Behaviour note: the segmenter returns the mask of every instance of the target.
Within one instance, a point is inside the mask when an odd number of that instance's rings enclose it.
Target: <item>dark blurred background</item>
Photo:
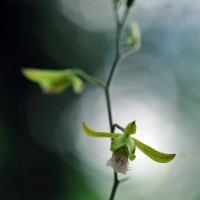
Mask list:
[[[108,199],[112,184],[112,170],[106,167],[106,161],[112,155],[109,151],[109,140],[98,140],[87,137],[80,130],[81,121],[86,121],[93,129],[105,131],[109,128],[104,96],[100,90],[86,83],[86,88],[83,94],[75,95],[71,89],[59,95],[44,95],[37,86],[24,78],[20,71],[24,67],[59,69],[68,68],[81,68],[105,82],[113,59],[115,34],[111,3],[106,0],[3,0],[0,4],[0,65],[1,69],[0,78],[0,199],[5,200],[17,199],[44,200],[89,200]],[[199,16],[200,3],[196,1],[179,0],[175,2],[168,0],[154,0],[149,2],[143,0],[137,1],[131,11],[128,21],[136,20],[140,25],[142,37],[142,48],[138,53],[119,63],[111,87],[112,104],[114,121],[122,126],[135,119],[137,123],[137,138],[159,150],[168,153],[177,153],[176,160],[166,165],[155,163],[136,150],[137,159],[132,162],[128,175],[131,179],[120,186],[116,199],[159,200],[199,200],[200,177],[199,172],[200,163],[199,156],[200,86],[200,75],[199,58],[200,46],[199,37],[200,33]]]
[[[67,165],[60,158],[57,153],[37,143],[30,133],[30,129],[28,125],[27,115],[35,115],[27,112],[27,106],[31,106],[30,111],[34,112],[35,108],[41,115],[41,122],[44,124],[48,123],[49,129],[52,129],[51,124],[45,118],[51,111],[39,109],[38,102],[41,99],[46,103],[65,97],[56,97],[52,96],[46,97],[42,96],[40,89],[36,90],[32,98],[31,104],[27,102],[27,96],[30,96],[30,83],[21,75],[20,70],[24,67],[59,68],[65,67],[57,62],[42,49],[37,37],[42,32],[42,28],[45,24],[49,10],[53,9],[53,1],[24,0],[6,0],[0,2],[0,22],[1,26],[0,37],[0,64],[1,68],[0,79],[0,169],[0,199],[4,200],[19,199],[48,200],[63,199],[98,199],[94,192],[86,186],[83,180],[85,179],[74,167]],[[56,118],[63,106],[58,104],[54,115],[51,120]],[[67,30],[73,25],[66,20],[64,23]],[[65,156],[73,162],[74,157],[69,153]],[[65,57],[69,59],[69,64],[73,63],[70,55]],[[48,34],[51,35],[54,31],[50,30]],[[65,55],[69,55],[66,49]],[[74,61],[73,66],[77,65]]]

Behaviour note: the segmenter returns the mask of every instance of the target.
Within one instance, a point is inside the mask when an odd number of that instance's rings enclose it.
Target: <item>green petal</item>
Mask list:
[[[120,133],[113,133],[101,132],[97,132],[88,127],[83,121],[82,126],[82,131],[87,135],[92,137],[96,137],[111,138],[115,138],[121,135]]]
[[[69,71],[65,70],[58,70],[42,69],[27,68],[23,68],[25,69],[22,69],[22,74],[27,78],[32,81],[37,83],[43,81],[54,80],[52,79],[56,80],[59,79],[63,77],[69,76],[72,74]]]
[[[134,138],[133,139],[135,144],[138,149],[139,149],[146,155],[153,160],[160,163],[165,163],[169,162],[174,159],[174,156],[175,158],[176,154],[166,154],[158,151],[152,148],[145,144]]]
[[[130,123],[125,127],[124,132],[124,134],[129,135],[137,133],[136,132],[136,125],[135,121],[134,121]]]
[[[112,140],[110,149],[111,151],[115,151],[121,147],[125,145],[126,145],[127,140],[127,136],[123,134],[124,135],[121,135],[116,138],[115,138]]]
[[[132,162],[136,157],[133,153],[129,153],[129,158]]]
[[[48,83],[50,82],[43,82],[39,84],[39,85],[44,93],[49,94],[58,94],[62,92],[71,85],[71,83],[66,81],[63,81],[59,80],[61,81],[52,82]]]
[[[134,156],[135,150],[135,145],[133,140],[131,136],[128,136],[126,143],[126,145],[128,149],[129,154],[129,158],[130,160],[134,160],[135,158],[135,154]]]

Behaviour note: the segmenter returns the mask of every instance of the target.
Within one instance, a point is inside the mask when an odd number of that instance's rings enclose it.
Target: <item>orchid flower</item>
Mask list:
[[[72,86],[74,92],[79,93],[83,91],[84,87],[84,85],[82,81],[73,71],[74,70],[67,69],[69,70],[56,70],[44,69],[24,68],[22,71],[23,75],[31,81],[37,83],[40,87],[44,93],[51,94],[58,94],[62,92],[69,87]]]
[[[137,147],[140,150],[147,156],[153,160],[160,163],[165,163],[169,162],[174,159],[175,155],[176,154],[168,154],[160,152],[132,137],[131,136],[131,135],[136,133],[136,125],[135,121],[128,123],[127,126],[123,130],[123,134],[119,133],[99,132],[97,132],[93,130],[87,125],[83,122],[82,125],[82,130],[87,136],[95,137],[112,138],[110,149],[113,153],[111,158],[108,160],[107,165],[108,166],[112,167],[115,172],[118,173],[126,174],[128,170],[129,159],[132,162],[135,158],[135,151]]]

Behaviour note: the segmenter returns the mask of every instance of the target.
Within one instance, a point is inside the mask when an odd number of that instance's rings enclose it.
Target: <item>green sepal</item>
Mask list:
[[[145,144],[134,138],[133,139],[135,144],[137,148],[141,150],[144,154],[153,160],[160,163],[165,163],[169,162],[175,158],[176,154],[166,154],[158,151],[152,148]]]
[[[110,149],[111,151],[115,151],[121,147],[126,145],[127,141],[127,136],[123,134],[123,135],[118,136],[118,137],[113,139],[111,143]]]
[[[135,121],[134,121],[130,123],[125,127],[124,132],[124,134],[129,135],[137,133],[136,132],[136,125]]]
[[[123,44],[127,46],[133,46],[138,43],[140,42],[140,38],[141,38],[139,26],[135,21],[131,23],[130,23],[128,27],[128,37],[125,39]]]
[[[129,154],[129,158],[130,160],[134,160],[135,158],[135,154],[134,156],[135,150],[135,145],[133,140],[131,136],[128,136],[127,139],[126,144]]]
[[[87,135],[93,137],[109,138],[118,138],[116,137],[123,135],[119,133],[113,133],[101,132],[97,132],[93,130],[83,122],[82,125],[82,131]]]
[[[75,92],[80,93],[83,89],[84,87],[82,82],[80,78],[73,73],[73,70],[59,70],[41,69],[25,68],[23,69],[22,70],[22,74],[28,79],[33,82],[37,83],[41,88],[44,93],[55,94],[61,93],[62,92],[70,86],[72,85]]]
[[[136,157],[133,153],[129,153],[129,158],[132,162]]]

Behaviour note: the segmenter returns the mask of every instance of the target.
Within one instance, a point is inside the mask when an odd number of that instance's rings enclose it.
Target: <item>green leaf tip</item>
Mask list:
[[[137,148],[141,150],[144,154],[153,160],[160,163],[166,163],[171,161],[175,158],[176,154],[166,154],[158,151],[145,144],[134,138],[133,139],[135,144]]]
[[[137,133],[136,132],[136,122],[134,121],[132,122],[131,122],[126,126],[124,130],[124,134],[129,135]]]
[[[87,125],[83,122],[82,125],[82,131],[87,135],[93,137],[108,138],[115,138],[121,135],[120,133],[115,133],[101,132],[97,132],[93,130]]]
[[[74,73],[73,74],[73,70],[60,70],[42,69],[25,68],[23,69],[22,70],[22,74],[29,80],[38,84],[44,93],[51,94],[58,94],[62,92],[70,86],[72,86],[75,93],[79,93],[83,91],[84,87],[84,85],[81,79]]]

